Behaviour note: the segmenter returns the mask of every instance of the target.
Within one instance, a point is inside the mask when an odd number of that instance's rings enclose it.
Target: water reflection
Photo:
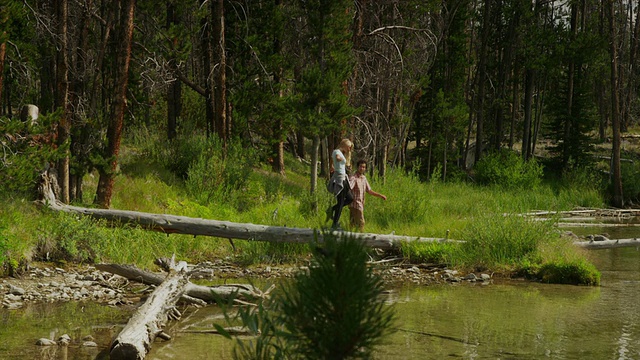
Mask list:
[[[375,359],[625,359],[640,359],[640,249],[631,248],[592,251],[592,259],[602,274],[600,287],[537,284],[521,281],[506,281],[489,285],[408,286],[394,289],[387,300],[397,311],[396,331],[376,352]],[[126,323],[127,311],[98,306],[66,304],[52,307],[30,307],[19,312],[0,310],[0,359],[100,359],[119,327]],[[222,323],[222,315],[217,307],[184,310],[182,320],[171,324],[166,330],[174,338],[167,342],[156,341],[146,359],[231,359],[233,342],[214,334],[185,332],[190,329],[211,329],[214,323]],[[59,350],[38,348],[34,344],[36,339],[43,337],[55,338],[65,332],[74,337],[92,333],[100,347],[92,350],[70,347],[66,355]]]
[[[392,299],[398,312],[398,331],[377,354],[377,359],[442,359],[451,358],[474,359],[638,359],[640,355],[640,277],[640,253],[636,248],[597,250],[593,255],[593,260],[602,272],[602,286],[598,287],[534,284],[522,282],[507,282],[486,286],[468,286],[409,287],[400,289]],[[463,343],[453,339],[464,339]]]

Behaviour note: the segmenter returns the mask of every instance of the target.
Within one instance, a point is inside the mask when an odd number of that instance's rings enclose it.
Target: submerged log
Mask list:
[[[127,324],[112,343],[110,353],[110,359],[135,360],[144,359],[156,337],[160,336],[166,338],[163,334],[163,327],[169,319],[172,311],[175,311],[175,305],[183,294],[188,283],[189,283],[186,271],[172,271],[153,292],[145,302],[135,312]]]
[[[186,282],[184,294],[210,303],[220,300],[238,299],[239,300],[251,300],[264,297],[266,294],[251,285],[239,284],[230,284],[215,286],[207,286],[197,285],[190,282]],[[142,270],[132,265],[106,264],[95,264],[97,269],[125,277],[130,280],[149,285],[160,285],[164,280],[162,276]]]

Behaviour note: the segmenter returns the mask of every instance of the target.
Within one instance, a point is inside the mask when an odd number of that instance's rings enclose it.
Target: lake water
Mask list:
[[[539,284],[521,281],[507,281],[486,285],[465,283],[456,285],[430,286],[408,286],[394,290],[387,300],[397,312],[396,331],[376,352],[375,359],[640,359],[640,249],[635,247],[592,251],[593,261],[602,273],[601,286],[595,287]],[[109,308],[90,304],[64,304],[60,305],[33,306],[17,311],[0,310],[0,359],[108,359],[106,352],[111,339],[126,321],[130,310]],[[230,359],[234,343],[218,335],[191,333],[185,331],[211,329],[213,323],[222,323],[222,316],[217,306],[184,311],[181,321],[172,323],[166,330],[173,336],[172,341],[155,343],[146,359]],[[36,339],[43,337],[55,338],[66,332],[76,339],[90,333],[100,347],[93,350],[73,346],[66,350],[41,348],[34,345]],[[623,228],[614,230],[606,229],[611,238],[630,238],[629,231],[638,232],[638,228]],[[599,233],[605,231],[590,228],[587,233]]]

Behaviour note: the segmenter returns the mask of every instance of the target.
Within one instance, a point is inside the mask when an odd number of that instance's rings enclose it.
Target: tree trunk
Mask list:
[[[566,110],[567,116],[564,125],[564,132],[563,136],[564,140],[563,145],[563,149],[562,164],[563,168],[567,168],[571,154],[570,151],[570,137],[572,129],[572,123],[573,121],[572,116],[573,100],[574,90],[575,68],[576,66],[575,61],[572,57],[569,61],[567,73],[567,97]],[[577,31],[577,5],[573,2],[571,5],[571,42],[575,42]]]
[[[301,158],[302,159],[304,159],[306,155],[305,150],[305,138],[301,131],[298,131],[296,135],[296,139],[297,143],[296,150],[297,156]]]
[[[6,41],[2,41],[0,44],[0,116],[4,116],[4,108],[2,98],[4,83],[4,68],[6,53]],[[6,33],[4,30],[0,36],[1,39],[5,39]],[[3,23],[7,20],[4,18],[0,19],[0,23]]]
[[[316,193],[318,177],[318,164],[319,156],[320,138],[318,135],[314,135],[312,146],[311,162],[310,175],[310,194],[315,194]]]
[[[83,191],[82,184],[84,175],[88,172],[89,144],[90,135],[87,124],[88,110],[84,108],[83,103],[87,95],[85,79],[90,77],[87,71],[88,58],[84,55],[89,53],[89,38],[91,22],[91,14],[90,9],[92,5],[92,0],[86,2],[87,9],[82,12],[82,23],[78,41],[74,47],[75,58],[73,69],[70,73],[70,84],[69,103],[72,109],[76,109],[71,114],[72,123],[71,140],[71,147],[70,149],[72,161],[69,168],[73,169],[69,177],[69,185],[70,201],[83,198]]]
[[[225,33],[224,10],[224,0],[211,0],[212,21],[213,23],[212,29],[213,53],[217,62],[214,67],[215,81],[215,89],[213,93],[214,98],[215,126],[214,130],[221,140],[225,149],[228,139],[226,117],[227,119],[226,82],[226,52]]]
[[[481,41],[481,45],[479,57],[478,74],[478,107],[476,110],[476,117],[477,121],[476,126],[476,137],[475,164],[479,161],[481,157],[484,139],[484,113],[485,109],[484,102],[487,75],[486,66],[488,56],[487,51],[489,39],[490,15],[491,0],[486,0],[484,3],[483,18]]]
[[[640,35],[640,6],[636,6],[636,16],[635,25],[632,33],[629,53],[628,74],[625,106],[626,104],[624,124],[628,124],[630,115],[632,112],[633,105],[635,101],[637,91],[635,87],[637,80],[637,69],[636,62],[638,50],[638,38]],[[631,22],[632,22],[633,14],[631,10],[629,16]],[[632,8],[631,3],[630,6]]]
[[[614,206],[621,207],[624,205],[622,184],[621,176],[620,155],[621,157],[620,148],[620,118],[618,92],[619,91],[618,82],[618,60],[617,49],[618,41],[615,18],[615,1],[609,1],[610,46],[611,64],[611,118],[613,135],[612,164],[612,179],[613,195],[612,202]]]
[[[61,110],[60,118],[58,126],[57,143],[60,148],[69,144],[71,126],[69,107],[69,93],[68,70],[69,65],[67,53],[68,35],[67,37],[68,19],[68,0],[56,0],[58,45],[56,60],[56,102],[55,107]],[[61,191],[61,201],[68,204],[70,200],[69,189],[69,151],[67,147],[64,153],[64,157],[58,161],[58,178]]]
[[[273,160],[272,168],[273,172],[277,173],[283,176],[285,175],[284,152],[284,141],[279,140],[275,142],[273,150],[275,157]],[[276,127],[282,128],[281,123],[282,125],[282,120],[277,120]]]
[[[168,140],[172,140],[176,138],[177,134],[177,119],[181,116],[182,104],[181,98],[182,90],[182,84],[179,79],[175,79],[168,87],[167,92],[167,136]],[[176,5],[171,2],[167,2],[167,28],[170,28],[174,25],[180,23],[180,19],[176,14]],[[170,49],[174,50],[179,47],[180,38],[175,37],[171,39]],[[176,67],[176,62],[175,58],[170,58],[170,67]]]
[[[531,130],[533,106],[533,95],[535,71],[533,69],[527,68],[525,72],[524,106],[524,112],[523,133],[521,154],[524,160],[528,160],[530,156],[531,142]]]
[[[205,100],[207,139],[215,132],[215,117],[214,113],[215,109],[214,98],[214,94],[213,96],[215,86],[214,77],[211,75],[213,71],[213,51],[211,37],[213,36],[212,25],[208,18],[209,17],[204,17],[201,24],[203,31],[201,40],[202,46],[202,53],[203,79],[205,86],[204,92]],[[200,0],[200,6],[202,7],[206,6],[207,0]]]
[[[110,117],[110,122],[108,127],[107,136],[108,146],[105,153],[105,159],[109,159],[108,167],[101,167],[99,170],[100,175],[98,184],[96,202],[100,206],[106,209],[110,207],[114,183],[117,169],[124,116],[126,108],[126,101],[128,81],[128,74],[131,57],[131,50],[134,27],[134,19],[136,0],[128,0],[123,17],[124,21],[121,29],[122,33],[119,52],[116,57],[117,61],[117,83],[116,94]]]

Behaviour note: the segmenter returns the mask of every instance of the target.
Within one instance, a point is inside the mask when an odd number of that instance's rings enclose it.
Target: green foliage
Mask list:
[[[598,285],[600,284],[600,273],[593,264],[582,259],[575,261],[563,261],[551,262],[543,264],[535,274],[535,278],[540,279],[540,281],[547,283],[562,284]]]
[[[2,137],[0,144],[4,155],[0,160],[0,182],[3,186],[1,191],[26,193],[33,192],[37,183],[39,174],[50,164],[61,158],[64,150],[68,148],[68,144],[60,147],[55,146],[51,126],[54,116],[47,117],[41,116],[38,124],[32,125],[28,123],[24,123],[17,119],[11,120],[4,118],[0,118],[0,133]]]
[[[626,202],[638,203],[640,200],[640,162],[636,161],[632,163],[626,162],[622,162],[621,167],[623,192],[624,196]]]
[[[429,243],[409,242],[402,244],[401,250],[403,258],[412,263],[425,263],[444,264],[451,263],[452,261],[459,252],[458,245],[451,243],[427,242]]]
[[[493,214],[474,219],[463,232],[464,244],[460,247],[461,255],[457,260],[463,265],[486,269],[501,265],[515,265],[536,255],[539,245],[551,237],[558,236],[553,233],[553,221],[533,221],[522,216],[512,215]]]
[[[42,223],[40,227],[36,255],[43,257],[39,260],[84,263],[92,263],[99,258],[103,244],[109,243],[108,238],[109,234],[101,227],[107,225],[103,222],[97,222],[88,217],[80,215],[72,215],[65,213],[54,213],[48,221]]]
[[[228,149],[224,150],[221,143],[216,139],[197,143],[206,145],[205,149],[200,149],[198,156],[189,166],[185,185],[190,195],[197,199],[203,204],[208,204],[217,198],[230,203],[234,203],[239,210],[244,211],[261,200],[265,195],[265,190],[260,182],[249,181],[255,164],[256,157],[251,148],[246,148],[236,142],[228,145]]]
[[[352,239],[337,239],[325,234],[325,244],[314,251],[313,263],[306,272],[298,273],[292,282],[286,283],[281,292],[277,292],[271,301],[255,310],[240,310],[239,317],[247,327],[255,332],[262,330],[255,340],[238,343],[236,358],[259,359],[338,359],[370,358],[374,348],[390,332],[393,319],[392,308],[386,306],[382,297],[383,287],[382,280],[374,274],[367,264],[368,257],[362,244]]]
[[[373,222],[384,228],[391,228],[395,226],[407,224],[414,224],[419,222],[426,221],[425,216],[429,211],[429,198],[430,192],[428,187],[421,183],[416,175],[405,175],[399,170],[390,170],[383,185],[376,176],[368,179],[373,189],[379,192],[387,195],[392,191],[394,195],[382,204],[376,199],[372,199],[370,195],[365,195],[370,198],[366,204],[365,209],[367,222]]]
[[[537,188],[541,181],[543,173],[543,169],[541,165],[533,159],[525,161],[515,152],[507,150],[502,150],[486,154],[475,166],[475,178],[477,183],[485,185],[495,185],[510,189],[533,189]]]
[[[9,259],[9,236],[7,233],[8,226],[4,218],[0,218],[0,267],[5,267],[3,266]]]
[[[162,142],[158,143],[159,149],[156,156],[158,161],[163,164],[177,176],[183,179],[187,179],[191,168],[207,154],[207,150],[211,147],[220,148],[219,141],[213,140],[208,140],[205,136],[192,134],[188,135],[184,134],[168,144]]]
[[[598,96],[593,92],[597,87],[592,83],[603,76],[598,72],[596,64],[604,49],[598,46],[604,45],[601,38],[589,31],[580,31],[573,34],[570,29],[560,26],[555,36],[558,42],[552,45],[557,53],[553,60],[555,64],[548,65],[556,70],[549,72],[549,81],[555,85],[549,88],[549,93],[545,97],[547,119],[543,122],[545,137],[553,140],[554,145],[550,150],[557,163],[564,169],[578,168],[588,166],[592,163],[592,153],[594,149],[594,141],[592,134],[598,123],[599,114],[594,99]],[[593,72],[578,70],[587,63],[593,67]],[[574,66],[576,70],[571,74],[568,66]]]

